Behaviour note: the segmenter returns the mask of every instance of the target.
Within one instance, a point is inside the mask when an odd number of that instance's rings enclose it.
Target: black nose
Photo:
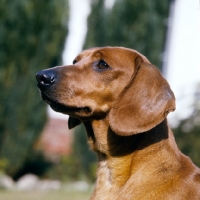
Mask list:
[[[42,90],[43,90],[55,83],[56,75],[55,71],[48,69],[46,70],[39,71],[36,75],[36,78],[38,82],[38,87]]]

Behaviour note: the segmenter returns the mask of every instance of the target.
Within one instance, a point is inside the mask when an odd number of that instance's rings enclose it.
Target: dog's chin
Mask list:
[[[54,111],[74,116],[81,116],[86,117],[90,115],[91,111],[92,110],[88,107],[78,107],[65,105],[51,98],[45,94],[46,93],[41,92],[41,96],[44,102],[50,105],[50,106]]]

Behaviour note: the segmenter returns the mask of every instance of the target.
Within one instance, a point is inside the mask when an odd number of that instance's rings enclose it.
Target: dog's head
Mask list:
[[[69,124],[70,129],[83,121],[107,117],[111,128],[117,134],[125,136],[146,131],[153,128],[165,118],[169,112],[174,111],[175,107],[175,97],[167,82],[162,76],[157,68],[150,63],[146,57],[136,51],[130,49],[119,47],[106,47],[102,48],[95,48],[84,51],[75,58],[72,65],[51,68],[38,72],[36,76],[43,100],[47,103],[56,111],[70,115]]]

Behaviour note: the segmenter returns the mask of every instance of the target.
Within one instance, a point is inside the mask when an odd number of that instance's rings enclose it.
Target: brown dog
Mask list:
[[[36,76],[43,100],[47,103],[56,111],[64,113],[69,115],[69,129],[83,122],[87,131],[89,145],[98,154],[98,168],[96,186],[91,198],[97,200],[200,200],[200,170],[192,163],[190,159],[182,154],[178,149],[172,133],[167,124],[166,116],[170,112],[175,110],[175,97],[167,82],[162,76],[156,67],[151,64],[147,58],[136,51],[130,49],[119,47],[107,47],[103,48],[95,48],[84,51],[76,57],[72,65],[52,68],[38,72]]]

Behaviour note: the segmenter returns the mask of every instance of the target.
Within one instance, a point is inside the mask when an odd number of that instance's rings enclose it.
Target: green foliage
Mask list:
[[[52,165],[52,167],[47,170],[44,174],[43,177],[53,179],[58,179],[64,182],[67,182],[79,180],[81,179],[81,175],[79,170],[79,164],[77,161],[77,159],[70,155],[71,156],[63,156],[59,157],[59,162]]]
[[[61,157],[61,160],[46,172],[44,176],[49,177],[47,178],[58,179],[64,181],[73,181],[80,180],[80,179],[94,182],[96,175],[96,157],[95,153],[90,150],[87,144],[87,138],[83,125],[79,126],[75,129],[73,145],[72,152],[69,156],[65,157]]]
[[[1,173],[5,171],[7,164],[7,160],[5,159],[0,159],[0,176],[1,174]]]
[[[1,90],[0,102],[0,158],[8,160],[6,170],[8,174],[14,176],[22,166],[27,156],[31,156],[29,152],[40,133],[46,119],[46,113],[44,104],[41,100],[36,86],[35,75],[37,71],[44,68],[51,67],[58,64],[63,46],[65,37],[67,32],[65,23],[67,19],[67,11],[66,0],[46,0],[42,1],[38,0],[2,0],[0,6],[0,31],[1,35],[0,40],[0,92]]]
[[[200,166],[200,119],[200,84],[197,89],[197,91],[195,95],[195,100],[192,114],[188,118],[181,121],[180,120],[180,124],[177,126],[178,127],[173,129],[177,142],[178,145],[182,152],[190,157],[193,161],[193,162],[199,166]]]
[[[72,156],[76,159],[78,164],[77,167],[78,171],[82,174],[87,176],[86,177],[90,180],[94,180],[96,176],[96,154],[92,151],[89,149],[89,145],[87,143],[87,135],[85,129],[83,125],[77,127],[75,134],[73,146],[73,151]]]
[[[139,51],[149,58],[152,63],[159,67],[161,66],[161,57],[164,46],[165,37],[166,31],[166,25],[169,9],[169,0],[165,1],[155,0],[117,0],[112,10],[106,9],[104,5],[104,0],[97,0],[93,2],[93,9],[88,21],[88,25],[89,29],[86,41],[85,47],[104,46],[123,46],[135,49]]]
[[[29,173],[34,174],[40,177],[43,177],[47,170],[48,171],[53,166],[52,162],[47,159],[42,151],[38,151],[34,149],[32,149],[29,151],[29,155],[31,155],[27,157],[20,169],[20,170],[16,171],[18,172],[14,174],[13,179],[16,180],[17,180],[24,175]]]

